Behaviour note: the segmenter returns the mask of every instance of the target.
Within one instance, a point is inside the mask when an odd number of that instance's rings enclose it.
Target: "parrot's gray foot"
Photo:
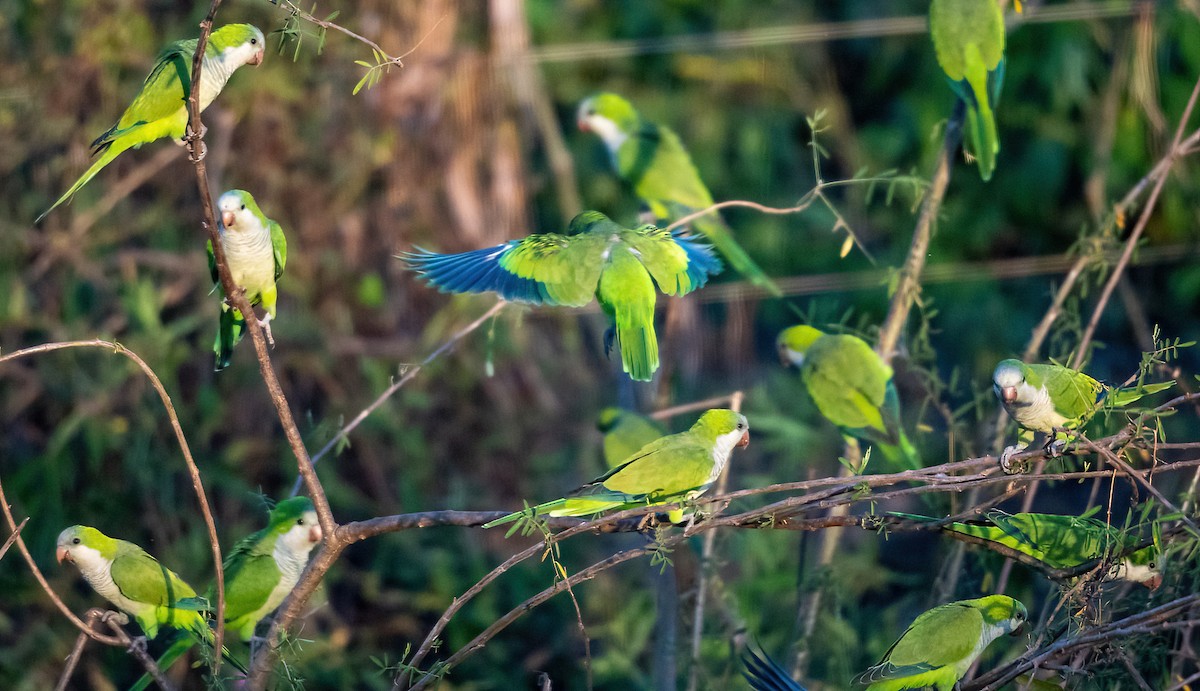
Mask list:
[[[258,321],[264,332],[265,337],[269,345],[273,348],[275,347],[275,342],[273,338],[271,327],[270,328],[271,315],[267,314],[264,318]]]
[[[1023,460],[1014,460],[1013,456],[1020,452],[1024,451],[1025,447],[1020,445],[1013,445],[1005,448],[1000,457],[999,461],[1002,471],[1006,474],[1011,475],[1024,473],[1028,468],[1028,463]]]
[[[1063,455],[1067,444],[1066,440],[1058,439],[1049,441],[1045,446],[1045,450],[1051,457],[1056,458]]]
[[[183,143],[191,145],[189,158],[192,163],[196,163],[204,159],[207,153],[207,147],[203,139],[207,132],[207,127],[201,123],[200,131],[197,134],[193,132],[190,125],[186,128]]]

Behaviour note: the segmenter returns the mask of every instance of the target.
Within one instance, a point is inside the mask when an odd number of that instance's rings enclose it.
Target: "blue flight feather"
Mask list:
[[[500,259],[519,243],[512,241],[497,246],[454,254],[441,254],[418,248],[401,256],[410,268],[417,272],[428,282],[444,292],[467,293],[495,292],[508,301],[536,304],[554,304],[543,285],[538,281],[513,274],[500,265]]]

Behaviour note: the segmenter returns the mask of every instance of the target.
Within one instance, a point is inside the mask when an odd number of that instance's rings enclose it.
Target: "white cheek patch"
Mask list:
[[[627,133],[622,132],[613,121],[605,117],[596,115],[586,118],[588,126],[603,140],[610,151],[614,151],[620,147],[628,137]]]

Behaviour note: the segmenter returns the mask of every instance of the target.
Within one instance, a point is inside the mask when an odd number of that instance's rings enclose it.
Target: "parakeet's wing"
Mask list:
[[[136,546],[124,546],[119,547],[110,571],[113,580],[124,596],[139,603],[168,606],[179,600],[195,596],[195,592],[174,573],[161,564],[153,557]]]
[[[851,336],[826,336],[816,341],[806,356],[802,369],[807,388],[823,415],[835,424],[848,430],[870,429],[887,436],[882,410],[887,394],[887,387],[892,375],[892,369],[884,364],[865,342]]]
[[[275,280],[279,279],[284,270],[287,258],[287,241],[281,226],[276,222],[272,220],[268,220],[275,266],[274,273]]]
[[[213,244],[210,238],[206,243],[207,260],[210,274],[214,287],[218,286],[220,281]]]
[[[692,237],[666,231],[650,226],[644,226],[636,230],[623,232],[621,237],[639,253],[641,262],[649,272],[661,292],[670,295],[684,295],[703,286],[707,282],[709,275],[718,273],[722,266],[710,246]]]
[[[1089,417],[1095,410],[1105,389],[1099,382],[1083,372],[1053,365],[1030,365],[1031,370],[1037,368],[1042,370],[1043,383],[1058,413],[1074,421]]]
[[[581,490],[593,488],[633,495],[672,496],[701,488],[709,482],[714,464],[712,447],[687,432],[662,438],[649,444],[631,458]]]
[[[884,655],[880,663],[868,669],[860,678],[867,683],[910,676],[955,663],[969,656],[978,644],[983,631],[983,618],[978,609],[959,603],[951,603],[930,609],[918,617]]]
[[[645,122],[616,152],[617,170],[634,188],[637,195],[647,201],[656,215],[663,219],[669,217],[662,205],[671,202],[684,205],[694,210],[706,208],[714,203],[709,192],[677,135],[670,128]]]
[[[272,555],[248,551],[244,555],[229,566],[225,572],[227,595],[225,619],[232,622],[243,616],[253,613],[263,606],[280,580],[280,571]]]
[[[790,677],[777,662],[764,652],[761,656],[756,653],[748,646],[743,662],[745,668],[742,673],[752,688],[756,691],[805,691],[804,687],[799,684]]]
[[[131,129],[171,116],[184,106],[186,95],[190,93],[192,61],[197,41],[192,39],[172,42],[157,56],[155,66],[145,80],[141,89],[115,126],[91,143],[95,154],[103,150],[115,139],[129,133]]]

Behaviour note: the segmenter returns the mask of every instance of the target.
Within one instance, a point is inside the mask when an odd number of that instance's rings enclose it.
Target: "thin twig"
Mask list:
[[[26,525],[29,521],[29,517],[26,517],[16,526],[0,548],[0,561],[15,542]]]

